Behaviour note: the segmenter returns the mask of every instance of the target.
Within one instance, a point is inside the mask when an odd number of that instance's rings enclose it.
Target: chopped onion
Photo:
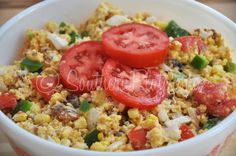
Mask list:
[[[50,33],[49,32],[47,38],[50,40],[57,50],[63,49],[67,47],[68,43],[67,40],[66,40],[62,38],[56,34]]]
[[[121,140],[116,142],[115,142],[108,146],[107,149],[112,151],[113,150],[117,149],[118,147],[124,144],[125,144],[125,142]]]

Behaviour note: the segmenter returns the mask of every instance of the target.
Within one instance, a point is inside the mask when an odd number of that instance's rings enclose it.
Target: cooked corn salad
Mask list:
[[[101,3],[92,17],[78,27],[65,21],[60,23],[48,22],[43,29],[38,30],[28,29],[26,33],[25,45],[22,52],[24,57],[10,65],[0,67],[0,109],[19,126],[31,133],[52,142],[75,148],[99,151],[129,151],[155,148],[177,143],[186,140],[203,133],[217,124],[232,112],[236,105],[236,66],[232,61],[231,51],[225,44],[221,34],[212,29],[197,29],[190,33],[172,21],[160,21],[155,17],[145,13],[139,12],[133,17],[127,15],[117,8],[108,3]],[[123,37],[121,41],[116,40],[124,48],[129,48],[129,43],[135,48],[134,42],[139,42],[138,49],[148,49],[155,41],[167,43],[167,49],[158,52],[163,54],[153,58],[155,66],[142,56],[143,63],[135,62],[138,58],[131,59],[127,62],[124,57],[120,57],[112,54],[101,58],[97,55],[90,58],[90,62],[84,60],[82,56],[78,56],[79,66],[85,62],[84,67],[76,66],[75,70],[83,73],[79,80],[89,80],[83,76],[91,70],[91,63],[96,68],[102,65],[106,66],[110,63],[108,69],[102,69],[102,77],[104,73],[103,85],[92,86],[83,90],[76,91],[63,76],[66,67],[61,64],[74,56],[70,53],[88,43],[95,42],[89,47],[96,49],[102,48],[96,43],[101,42],[107,52],[110,47],[105,42],[119,37],[119,35]],[[122,85],[129,94],[130,101],[123,98],[127,96],[114,91],[112,86],[109,90],[103,87],[112,64],[120,69],[111,72],[110,76],[118,73],[119,80],[124,77],[130,80],[134,86]],[[156,90],[147,91],[143,90],[139,91],[141,82],[149,78],[145,77],[142,72],[133,69],[141,69],[157,76],[154,81],[158,81]],[[135,26],[138,35],[143,33],[144,27],[148,29],[148,35],[140,38],[129,32],[128,36],[123,36],[126,26],[133,30]],[[131,79],[129,74],[118,70],[132,70]],[[158,41],[162,36],[167,37],[168,40]],[[151,94],[158,94],[153,99]],[[113,53],[121,51],[112,49]],[[122,63],[114,62],[111,58]],[[71,67],[74,60],[70,61]],[[134,102],[134,98],[140,100]],[[163,52],[168,52],[166,56]],[[163,58],[162,63],[159,58]],[[146,68],[151,66],[152,69]],[[154,34],[150,34],[153,30]],[[156,37],[160,34],[160,38]],[[105,64],[101,63],[105,60]]]

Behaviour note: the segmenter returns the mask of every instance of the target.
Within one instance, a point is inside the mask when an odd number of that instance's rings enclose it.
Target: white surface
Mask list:
[[[129,156],[127,155],[144,156],[148,155],[151,156],[168,156],[173,155],[190,156],[205,156],[218,144],[223,142],[224,138],[230,134],[236,127],[236,111],[232,114],[220,124],[213,128],[209,131],[192,139],[173,145],[166,147],[143,151],[124,153],[108,153],[86,151],[73,149],[52,143],[39,138],[25,131],[20,128],[0,112],[0,121],[1,129],[19,146],[32,155],[36,156],[53,155],[62,156],[66,155],[75,156],[111,156]],[[26,28],[30,27],[35,28],[39,28],[43,26],[45,22],[53,20],[54,21],[66,21],[78,24],[88,18],[93,12],[101,0],[86,1],[84,0],[72,0],[68,1],[62,0],[49,0],[28,9],[15,17],[3,26],[0,31],[0,65],[7,64],[13,60],[18,50],[22,46],[23,38],[23,34]],[[134,0],[130,1],[124,0],[109,0],[129,14],[133,14],[137,11],[148,11],[159,19],[166,20],[174,19],[184,27],[190,30],[197,28],[214,28],[223,34],[230,45],[234,49],[236,49],[235,39],[236,27],[231,21],[215,11],[193,1],[181,0],[176,1],[170,0],[147,0]]]

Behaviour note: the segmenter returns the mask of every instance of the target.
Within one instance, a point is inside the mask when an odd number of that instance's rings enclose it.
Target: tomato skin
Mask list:
[[[230,99],[227,91],[227,87],[225,84],[219,83],[218,84],[210,82],[202,82],[194,88],[193,93],[193,97],[195,101],[199,104],[205,104],[207,108],[207,112],[211,115],[219,117],[225,117],[227,116],[235,109],[236,105],[236,99]]]
[[[184,52],[189,52],[190,50],[194,50],[196,47],[199,53],[200,51],[200,53],[205,51],[206,50],[206,46],[202,39],[198,36],[182,36],[184,37],[179,37],[174,39],[174,41],[177,41],[181,43],[182,45],[181,50]]]
[[[101,42],[95,41],[87,41],[80,44],[76,45],[72,47],[66,52],[64,54],[61,59],[59,68],[60,76],[61,81],[64,87],[65,87],[70,91],[80,94],[84,92],[88,92],[94,90],[99,86],[102,86],[102,81],[101,76],[102,68],[107,58],[102,48]]]
[[[140,68],[143,67],[147,67],[156,66],[162,64],[165,60],[167,56],[169,49],[169,39],[165,32],[159,30],[154,27],[148,25],[135,23],[131,23],[127,24],[123,24],[119,26],[113,27],[103,33],[102,38],[102,44],[105,51],[110,57],[119,61],[124,64],[134,67]],[[134,42],[140,46],[140,44],[144,43],[144,45],[148,43],[153,45],[147,48],[143,48],[135,47],[135,45],[129,45],[133,43]],[[146,40],[141,38],[146,35],[147,36],[150,35],[151,37],[155,36],[159,40],[155,39],[151,40],[150,38],[146,37]],[[124,41],[131,42],[126,44]],[[137,36],[136,32],[132,32],[137,30]],[[133,41],[126,41],[130,39]],[[140,34],[144,34],[143,36]]]
[[[55,93],[55,89],[59,83],[59,79],[55,77],[38,77],[31,79],[31,80],[33,88],[35,88],[38,93],[43,97],[45,101],[49,101],[50,100],[52,95]]]
[[[195,136],[191,130],[190,129],[188,125],[184,124],[182,124],[180,128],[181,132],[181,137],[179,141],[183,141],[191,138]]]
[[[17,100],[15,95],[9,94],[2,94],[4,95],[0,95],[0,110],[1,110],[8,113],[9,112],[13,111],[16,107],[17,103]]]
[[[167,82],[164,76],[160,72],[155,69],[137,69],[121,64],[117,61],[110,59],[105,63],[102,73],[103,77],[103,84],[105,89],[110,96],[116,100],[130,107],[133,107],[141,109],[149,109],[153,108],[162,102],[165,98],[167,94]]]
[[[147,141],[146,137],[147,133],[147,130],[146,130],[142,128],[138,129],[133,129],[128,133],[128,137],[134,149],[137,150],[147,149],[147,147],[145,145]]]

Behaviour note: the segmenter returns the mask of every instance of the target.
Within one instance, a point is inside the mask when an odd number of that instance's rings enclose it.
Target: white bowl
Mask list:
[[[170,156],[174,155],[187,156],[203,156],[212,155],[218,152],[223,146],[225,141],[236,128],[236,112],[233,113],[218,125],[201,135],[197,136],[192,139],[176,144],[165,147],[142,151],[116,153],[88,151],[75,149],[56,144],[45,140],[31,134],[17,126],[17,125],[1,112],[0,113],[0,127],[3,132],[8,138],[11,144],[18,154],[22,156],[43,156],[47,155],[64,156],[66,155],[71,156],[126,156],[130,155],[141,156]],[[23,34],[28,27],[36,28],[40,28],[48,21],[67,21],[78,25],[90,17],[101,0],[67,0],[49,0],[40,3],[29,8],[14,17],[1,27],[0,32],[0,65],[4,65],[9,64],[16,58],[16,54],[23,45]],[[213,28],[222,33],[228,45],[234,50],[236,49],[235,38],[236,40],[236,25],[226,17],[220,13],[204,5],[192,0],[180,0],[176,1],[170,0],[110,0],[110,2],[119,7],[127,14],[133,14],[138,11],[146,11],[160,19],[165,20],[175,19],[180,25],[189,30],[193,30],[195,28]]]

